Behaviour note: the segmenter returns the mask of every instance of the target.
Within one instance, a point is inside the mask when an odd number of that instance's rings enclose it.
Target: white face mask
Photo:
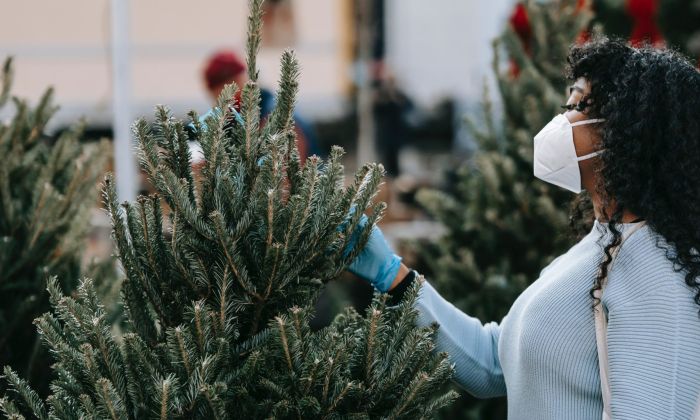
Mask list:
[[[589,159],[602,153],[603,149],[583,156],[577,156],[573,139],[573,131],[572,127],[604,121],[604,119],[591,119],[570,123],[564,114],[558,114],[534,137],[534,174],[537,178],[579,194],[582,188],[578,162]]]

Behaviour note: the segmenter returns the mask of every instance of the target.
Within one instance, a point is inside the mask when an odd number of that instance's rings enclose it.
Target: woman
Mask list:
[[[556,116],[535,138],[534,172],[537,177],[575,192],[585,189],[590,195],[595,215],[594,227],[583,239],[545,268],[535,282],[520,295],[501,322],[480,323],[446,301],[424,280],[417,303],[420,325],[438,322],[437,350],[448,352],[455,365],[457,382],[476,397],[508,396],[508,419],[600,419],[603,408],[593,307],[602,304],[608,320],[607,337],[612,419],[691,419],[700,393],[700,175],[700,71],[672,50],[635,49],[620,41],[603,39],[570,49],[568,77],[574,81],[564,114]],[[374,229],[367,245],[349,269],[380,290],[399,296],[407,286],[421,277],[407,268],[388,246],[379,228]],[[593,297],[605,279],[606,285],[601,300]]]

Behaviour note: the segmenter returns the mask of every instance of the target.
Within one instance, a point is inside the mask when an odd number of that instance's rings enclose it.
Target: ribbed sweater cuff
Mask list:
[[[386,304],[393,306],[399,304],[403,296],[408,288],[412,285],[415,280],[417,276],[417,272],[414,270],[410,270],[409,272],[393,290],[387,291],[390,297]]]

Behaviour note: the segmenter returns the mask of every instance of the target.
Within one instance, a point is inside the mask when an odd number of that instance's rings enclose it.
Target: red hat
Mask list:
[[[238,75],[246,70],[246,65],[234,52],[224,50],[216,53],[209,58],[204,71],[204,78],[209,89],[212,89],[223,84],[231,82]]]

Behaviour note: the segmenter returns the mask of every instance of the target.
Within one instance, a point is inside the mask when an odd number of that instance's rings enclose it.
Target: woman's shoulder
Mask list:
[[[603,295],[603,301],[610,310],[617,306],[627,305],[632,302],[650,299],[665,302],[669,305],[677,305],[682,301],[692,301],[695,291],[685,283],[685,273],[677,270],[669,257],[673,256],[675,251],[672,245],[668,244],[663,237],[647,226],[631,235],[622,245],[616,258],[609,269],[608,282]]]

